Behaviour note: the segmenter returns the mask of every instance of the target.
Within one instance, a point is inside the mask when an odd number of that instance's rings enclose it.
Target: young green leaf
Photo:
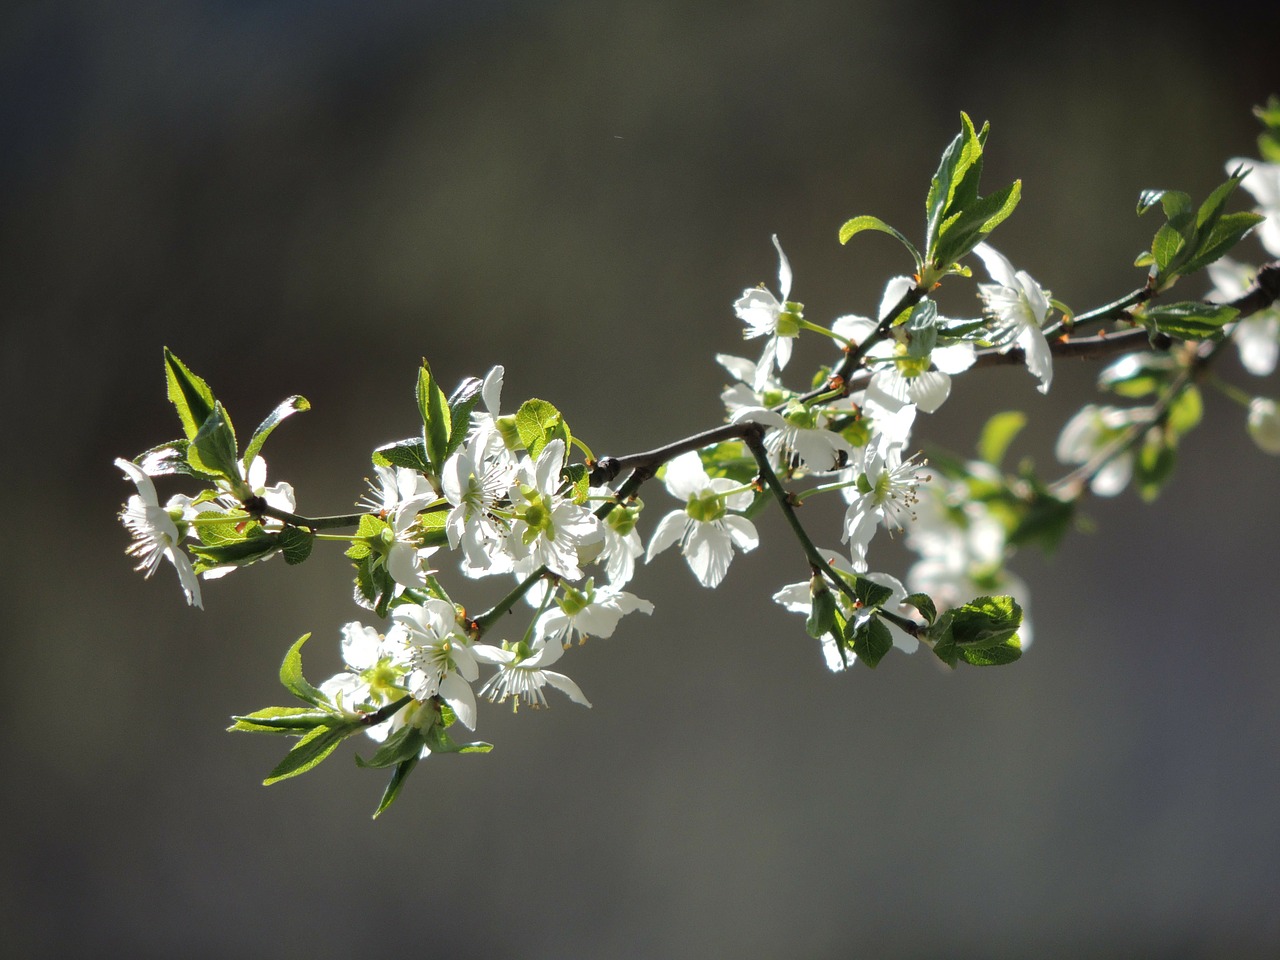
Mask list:
[[[347,723],[330,727],[317,727],[301,738],[284,758],[268,775],[263,781],[263,785],[269,785],[308,772],[329,756],[344,739],[360,729],[359,723]]]
[[[516,414],[516,427],[520,438],[532,457],[536,458],[541,451],[551,440],[558,438],[564,440],[566,452],[571,442],[571,434],[558,409],[549,402],[535,398],[527,401],[521,405]]]
[[[1223,326],[1235,319],[1239,311],[1227,305],[1206,303],[1198,301],[1187,301],[1149,307],[1140,317],[1160,332],[1175,338],[1185,340],[1196,340],[1215,339],[1221,336]]]
[[[416,393],[419,410],[424,426],[424,440],[427,457],[433,474],[438,475],[446,459],[452,428],[452,421],[447,398],[432,376],[429,365],[424,358],[420,367]]]
[[[238,461],[236,438],[229,418],[221,404],[215,401],[213,410],[192,439],[188,449],[188,461],[194,469],[224,478],[239,495],[239,488],[244,486]]]
[[[998,468],[1009,446],[1026,424],[1026,415],[1020,411],[1007,411],[991,416],[984,426],[977,447],[979,455],[983,461]]]
[[[300,699],[314,705],[320,705],[328,702],[327,697],[304,678],[302,670],[301,648],[312,634],[308,633],[302,636],[291,646],[282,663],[279,674],[279,679],[283,686]]]
[[[408,775],[419,761],[419,757],[415,755],[414,757],[406,759],[397,764],[378,805],[372,816],[375,820],[394,802],[402,788]]]
[[[246,447],[243,459],[246,471],[257,456],[270,433],[285,419],[295,413],[310,410],[310,404],[305,398],[295,395],[287,399],[277,406],[257,428]]]
[[[369,760],[365,760],[357,755],[355,759],[358,766],[365,768],[383,768],[395,765],[419,756],[424,745],[424,740],[418,727],[406,725],[390,735]]]
[[[867,667],[874,668],[893,646],[891,633],[879,617],[871,616],[852,634],[851,645],[854,653]]]
[[[839,233],[839,240],[842,245],[847,244],[852,237],[863,231],[872,230],[885,233],[897,239],[907,250],[911,255],[916,265],[916,272],[920,273],[923,269],[924,264],[923,257],[911,242],[900,232],[881,219],[873,216],[864,215],[847,220],[841,227]]]
[[[286,563],[290,565],[295,565],[303,562],[310,556],[315,540],[315,534],[310,531],[305,531],[293,526],[285,526],[276,536]]]
[[[416,470],[428,475],[431,470],[423,437],[414,437],[383,445],[375,449],[371,461],[377,466],[397,466]]]
[[[176,408],[187,439],[192,441],[214,409],[215,398],[204,380],[192,373],[166,346],[164,352],[168,397]]]
[[[310,707],[293,707],[275,706],[261,709],[250,714],[233,716],[234,724],[227,728],[228,732],[258,732],[296,736],[303,732],[319,726],[330,726],[343,722],[341,717],[333,713],[316,710]]]

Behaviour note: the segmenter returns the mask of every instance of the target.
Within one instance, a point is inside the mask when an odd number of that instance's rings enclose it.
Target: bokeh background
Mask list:
[[[370,822],[383,775],[356,770],[348,747],[303,779],[261,788],[284,742],[224,734],[228,715],[283,701],[274,674],[288,643],[310,629],[309,671],[317,680],[336,669],[338,625],[354,617],[346,560],[323,551],[302,569],[276,562],[207,586],[205,613],[186,609],[169,568],[147,583],[130,571],[115,513],[130,489],[110,463],[178,433],[162,388],[161,345],[169,345],[211,383],[245,431],[288,393],[305,393],[315,410],[286,424],[267,446],[274,477],[295,483],[303,513],[343,512],[362,491],[370,447],[413,432],[412,382],[424,354],[447,382],[505,363],[507,406],[534,394],[554,401],[599,454],[642,450],[719,420],[717,352],[745,352],[729,305],[744,287],[775,278],[771,233],[782,236],[811,318],[874,310],[884,280],[907,266],[891,240],[870,234],[841,249],[835,231],[846,217],[871,212],[919,235],[924,189],[962,110],[993,123],[985,185],[1024,178],[1024,202],[996,238],[1010,256],[1077,309],[1123,294],[1140,276],[1129,266],[1157,224],[1132,216],[1140,188],[1170,185],[1204,196],[1230,157],[1255,154],[1251,107],[1277,88],[1274,4],[1206,5],[653,2],[167,2],[7,4],[0,33],[0,279],[6,567],[0,590],[5,656],[0,926],[10,957],[345,957],[402,953],[464,957],[1273,957],[1280,953],[1280,766],[1277,762],[1276,465],[1248,444],[1240,409],[1215,396],[1170,488],[1153,508],[1131,495],[1087,506],[1097,530],[1015,563],[1032,588],[1037,642],[1014,668],[946,673],[921,655],[834,677],[798,622],[767,599],[805,570],[776,515],[761,523],[766,546],[737,561],[720,591],[703,591],[673,554],[632,584],[658,608],[563,661],[596,705],[535,712],[482,709],[479,734],[498,745],[488,758],[431,758],[385,817]],[[917,437],[965,452],[986,413],[1022,406],[1034,424],[1015,450],[1053,473],[1051,439],[1074,407],[1093,396],[1093,365],[1060,366],[1051,397],[1041,398],[1023,369],[975,373]],[[880,567],[902,570],[896,545],[876,541]],[[972,311],[971,290],[958,285],[943,306]],[[826,356],[816,343],[799,352],[797,368]],[[655,486],[647,529],[668,504]],[[1233,358],[1222,374],[1247,382]]]

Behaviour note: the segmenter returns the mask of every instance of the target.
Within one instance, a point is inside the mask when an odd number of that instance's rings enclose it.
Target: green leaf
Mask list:
[[[277,406],[257,428],[251,438],[245,450],[243,459],[246,471],[251,463],[257,456],[270,433],[286,418],[297,412],[302,412],[310,409],[310,403],[304,398],[296,395],[287,399]]]
[[[216,399],[205,381],[193,373],[166,347],[164,351],[168,397],[176,408],[188,441],[194,439],[201,427],[213,412]]]
[[[261,709],[250,714],[233,716],[234,724],[226,729],[230,732],[259,732],[297,736],[299,732],[309,730],[319,726],[330,726],[343,722],[342,718],[332,713],[316,710],[309,707],[293,707],[275,706]]]
[[[1190,340],[1215,339],[1221,335],[1223,326],[1235,319],[1239,311],[1227,305],[1206,303],[1197,301],[1186,301],[1147,308],[1141,318],[1160,332],[1177,339]]]
[[[1167,420],[1170,429],[1178,436],[1184,435],[1196,427],[1201,421],[1203,414],[1203,403],[1200,391],[1194,384],[1190,384],[1174,399],[1169,408]]]
[[[383,532],[390,529],[390,524],[373,514],[366,514],[361,517],[354,537],[350,547],[346,550],[344,555],[353,560],[359,561],[371,556],[373,552],[371,543],[382,538]]]
[[[908,250],[916,264],[917,273],[923,269],[924,262],[922,256],[912,243],[900,232],[881,219],[873,216],[863,215],[846,221],[841,227],[839,233],[839,240],[842,245],[846,244],[854,235],[867,230],[872,230],[884,233],[894,237]]]
[[[1141,192],[1137,207],[1137,214],[1141,216],[1157,203],[1161,204],[1167,220],[1172,220],[1189,214],[1192,202],[1190,195],[1181,191],[1154,189],[1148,189]]]
[[[484,742],[475,742],[463,744],[458,744],[451,739],[441,724],[435,724],[424,733],[424,740],[432,753],[447,753],[478,754],[489,753],[492,749],[492,744]]]
[[[225,478],[235,490],[243,486],[238,459],[236,439],[230,420],[221,404],[215,401],[214,409],[197,431],[188,448],[188,460],[192,467],[198,470]]]
[[[982,148],[969,117],[961,113],[962,129],[945,150],[930,186],[926,200],[926,257],[935,262],[934,249],[957,186],[969,168],[981,154]]]
[[[431,474],[431,467],[428,461],[425,443],[421,437],[414,437],[379,446],[373,453],[372,462],[378,466],[397,466],[416,470],[424,474]]]
[[[367,762],[357,755],[356,760],[357,765],[363,768],[383,768],[395,765],[418,757],[425,743],[418,727],[406,725],[390,735]]]
[[[282,663],[279,674],[281,684],[298,698],[314,705],[319,705],[329,702],[324,694],[304,679],[302,672],[301,648],[312,634],[308,633],[302,636],[292,645]]]
[[[1140,495],[1144,501],[1151,502],[1156,499],[1172,475],[1176,464],[1176,447],[1159,429],[1148,430],[1143,444],[1134,460],[1134,481]]]
[[[450,437],[446,452],[446,458],[454,453],[465,441],[469,431],[471,414],[482,396],[483,381],[474,377],[466,378],[448,399],[451,425],[450,430]]]
[[[978,453],[982,460],[994,466],[999,466],[1009,446],[1026,424],[1026,415],[1019,411],[1006,411],[992,416],[984,426],[977,447]]]
[[[329,756],[344,739],[360,729],[359,723],[349,723],[330,727],[317,727],[301,738],[285,757],[268,775],[262,785],[269,785],[308,772]]]
[[[432,474],[438,475],[446,458],[452,429],[452,420],[447,398],[432,376],[429,365],[424,358],[420,367],[416,393],[419,410],[423,422],[425,447]]]
[[[1269,97],[1266,105],[1254,107],[1253,112],[1265,128],[1258,138],[1258,143],[1260,156],[1265,160],[1272,163],[1280,163],[1280,98],[1273,94]]]
[[[1255,226],[1266,218],[1261,215],[1250,212],[1237,212],[1220,217],[1197,246],[1196,253],[1178,268],[1181,275],[1189,274],[1221,258]]]
[[[1151,251],[1157,268],[1162,274],[1168,272],[1171,265],[1187,244],[1187,238],[1170,223],[1166,223],[1158,229],[1153,239]]]
[[[1046,554],[1054,550],[1071,527],[1075,515],[1076,501],[1058,499],[1042,484],[1031,477],[1027,477],[1032,488],[1030,500],[1025,505],[1007,539],[1009,544],[1018,547],[1033,543],[1038,544]]]
[[[1010,596],[983,596],[975,599],[951,611],[950,632],[954,643],[960,648],[986,649],[1003,643],[1015,634],[1022,621],[1022,609]]]
[[[583,504],[587,502],[590,489],[590,471],[585,464],[572,464],[565,468],[565,472],[572,491],[572,499],[574,503]]]
[[[904,599],[905,603],[915,608],[924,618],[928,623],[932,624],[938,616],[935,604],[929,595],[922,593],[914,593],[909,595]]]
[[[374,820],[380,816],[394,801],[398,796],[408,775],[417,764],[419,757],[415,756],[399,763],[396,767],[373,815]]]
[[[1163,389],[1177,371],[1178,362],[1167,353],[1136,352],[1127,354],[1104,369],[1098,376],[1098,387],[1125,397],[1137,399],[1151,394]]]
[[[567,453],[571,439],[571,434],[558,409],[549,402],[534,398],[522,404],[515,415],[517,431],[522,442],[528,450],[531,457],[535,458],[552,439],[563,439]]]
[[[967,663],[974,666],[996,666],[1009,664],[1019,659],[1022,654],[1020,639],[1015,635],[999,645],[981,649],[976,649],[968,647],[961,649],[959,656]]]
[[[874,668],[893,646],[892,636],[889,630],[877,616],[871,616],[853,634],[851,645],[854,653],[867,667]]]
[[[853,591],[864,607],[868,609],[879,609],[892,595],[892,589],[875,582],[862,575],[855,575],[853,583]]]
[[[986,239],[995,228],[1011,215],[1020,200],[1021,182],[1015,181],[990,196],[978,199],[971,207],[960,212],[943,226],[932,260],[938,267],[954,263],[970,253],[976,245]]]
[[[205,546],[201,544],[189,544],[189,550],[198,560],[195,566],[196,573],[202,573],[206,570],[230,565],[243,566],[266,559],[279,549],[278,542],[275,536],[264,534],[259,527],[257,535],[237,541],[229,541],[213,546]]]
[[[305,531],[293,526],[285,526],[276,536],[286,563],[290,565],[295,565],[303,562],[310,556],[315,540],[315,534],[310,531]]]

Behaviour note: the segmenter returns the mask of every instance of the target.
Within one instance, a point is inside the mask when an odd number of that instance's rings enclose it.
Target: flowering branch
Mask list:
[[[1280,218],[1280,102],[1261,115],[1268,125],[1253,189],[1240,162],[1200,206],[1178,191],[1144,191],[1137,212],[1160,208],[1165,218],[1137,264],[1147,270],[1144,285],[1097,309],[1075,314],[987,242],[1021,198],[1018,180],[984,197],[978,192],[988,128],[976,129],[966,115],[929,185],[922,246],[874,216],[857,216],[840,227],[842,244],[868,229],[892,235],[911,256],[914,272],[888,281],[875,320],[848,314],[819,325],[791,295],[793,271],[777,237],[778,289],[750,287],[732,304],[746,339],[763,339],[758,359],[717,356],[734,381],[721,394],[729,421],[645,452],[595,460],[554,404],[534,398],[503,414],[501,366],[446,393],[424,360],[415,393],[422,429],[413,436],[373,450],[371,485],[359,512],[318,518],[298,514],[292,485],[268,482],[261,447],[280,421],[309,407],[299,396],[280,403],[242,448],[225,409],[206,383],[166,350],[166,379],[184,436],[117,464],[136,488],[120,515],[134,542],[127,550],[148,577],[166,560],[175,567],[188,602],[201,605],[201,583],[280,554],[289,565],[307,561],[317,543],[342,542],[354,570],[355,601],[382,622],[380,628],[353,621],[341,627],[343,669],[316,686],[303,677],[300,638],[280,666],[280,682],[299,705],[269,707],[235,718],[232,730],[290,735],[298,740],[265,781],[271,783],[311,770],[348,737],[364,733],[380,745],[361,766],[392,770],[375,815],[388,808],[419,761],[433,754],[488,752],[488,743],[454,741],[455,730],[477,728],[479,698],[543,707],[551,687],[580,705],[591,705],[574,680],[552,668],[576,642],[612,636],[622,617],[654,607],[626,590],[638,566],[675,547],[701,585],[719,586],[737,554],[758,548],[755,514],[775,502],[806,556],[809,577],[772,595],[783,608],[800,614],[831,670],[877,665],[890,651],[925,648],[948,665],[996,666],[1016,662],[1032,639],[1025,586],[1007,564],[1025,543],[1051,549],[1068,530],[1083,490],[1114,496],[1133,479],[1142,497],[1153,498],[1170,476],[1178,443],[1201,419],[1199,386],[1210,363],[1233,342],[1249,374],[1270,375],[1280,354],[1280,261],[1253,272],[1224,255],[1258,225],[1270,256],[1280,256],[1280,235],[1264,217]],[[1153,398],[1140,408],[1084,406],[1058,437],[1058,458],[1077,467],[1060,480],[1047,483],[1025,462],[1011,475],[1000,464],[1027,417],[1014,410],[995,415],[981,428],[977,461],[932,452],[927,476],[913,436],[918,423],[948,400],[954,377],[976,367],[1024,363],[1043,394],[1050,389],[1055,359],[1117,357],[1100,373],[1099,386],[1125,399]],[[437,564],[451,555],[464,579],[507,575],[516,583],[496,604],[472,620]],[[838,344],[839,358],[794,391],[782,382],[795,338],[816,333]],[[986,269],[978,318],[944,318],[932,294],[945,278],[971,278],[970,257]],[[797,505],[819,496],[842,500],[841,551],[820,548],[798,518]],[[1274,402],[1223,382],[1219,389],[1249,407],[1248,429],[1263,451],[1280,454],[1280,415]],[[873,541],[880,528],[899,532],[918,558],[903,578],[869,570]],[[642,540],[640,488],[654,478],[677,503]],[[1174,283],[1204,268],[1214,283],[1215,301],[1162,302]],[[182,476],[202,487],[161,504],[152,478]],[[1263,205],[1256,212],[1228,212],[1225,204],[1242,182]],[[497,636],[523,599],[531,612],[504,640]],[[354,527],[350,537],[320,532]]]

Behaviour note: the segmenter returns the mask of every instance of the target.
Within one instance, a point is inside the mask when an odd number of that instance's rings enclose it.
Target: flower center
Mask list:
[[[803,318],[803,304],[791,301],[787,301],[783,303],[777,319],[776,328],[777,337],[796,338],[800,331],[800,324]]]
[[[546,498],[533,487],[522,486],[521,493],[526,501],[515,510],[516,517],[524,521],[528,527],[523,534],[522,539],[525,545],[529,545],[541,535],[545,534],[548,540],[554,539],[552,508]]]
[[[700,522],[711,522],[719,519],[725,514],[725,507],[723,498],[712,491],[706,491],[691,498],[686,507],[686,513],[694,520]]]

